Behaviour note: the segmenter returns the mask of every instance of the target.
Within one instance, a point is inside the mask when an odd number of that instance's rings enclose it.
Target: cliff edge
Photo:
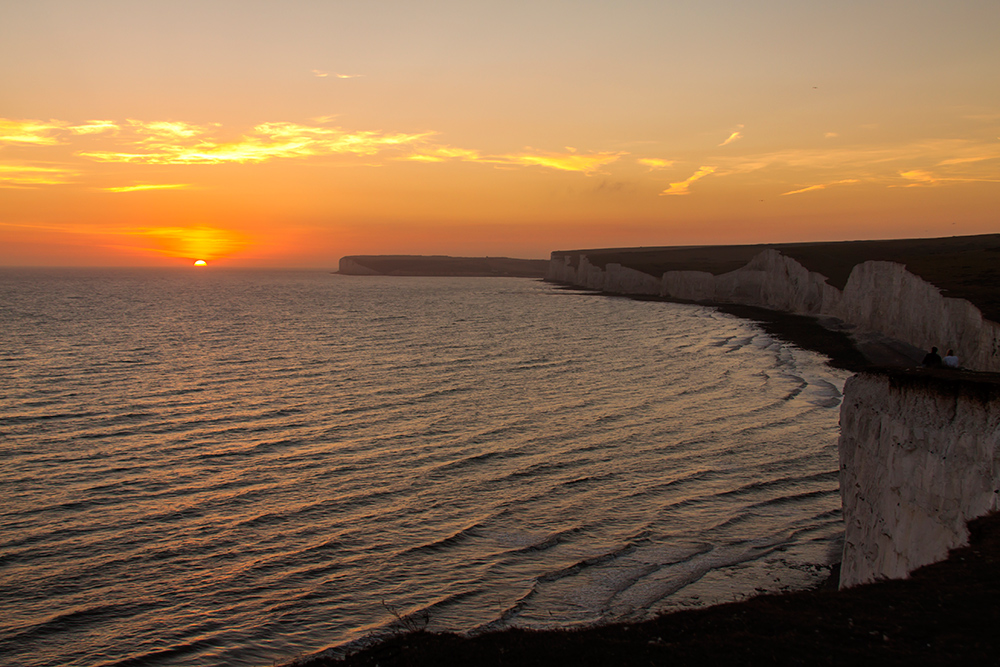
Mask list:
[[[942,239],[738,246],[562,251],[552,252],[546,280],[617,294],[645,295],[708,304],[738,304],[833,320],[849,331],[860,347],[874,339],[897,341],[915,366],[921,351],[936,347],[955,350],[965,368],[1000,373],[1000,234]]]
[[[949,550],[968,545],[968,521],[1000,509],[1000,377],[990,374],[931,371],[886,370],[856,374],[847,380],[841,409],[839,446],[840,482],[845,528],[845,539],[840,578],[841,588],[883,579],[905,578],[915,569],[946,558]]]

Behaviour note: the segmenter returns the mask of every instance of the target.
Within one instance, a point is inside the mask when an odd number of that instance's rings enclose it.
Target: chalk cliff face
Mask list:
[[[944,297],[937,288],[907,271],[903,265],[890,262],[871,261],[857,265],[852,272],[845,287],[840,306],[828,313],[867,331],[874,331],[925,349],[935,346],[954,349],[965,368],[1000,372],[1000,325],[984,319],[978,309],[966,300]]]
[[[350,257],[344,257],[339,260],[339,273],[345,275],[357,275],[361,276],[368,275],[379,275],[378,272],[359,263]]]
[[[907,271],[904,265],[891,262],[871,261],[856,265],[842,291],[828,284],[826,276],[808,270],[801,264],[773,249],[765,249],[742,268],[719,275],[698,271],[666,271],[660,278],[616,264],[608,264],[604,269],[591,263],[585,253],[574,256],[554,255],[550,263],[547,279],[611,293],[654,295],[696,301],[744,304],[797,314],[834,317],[856,327],[859,333],[875,333],[899,340],[918,348],[954,348],[965,368],[1000,372],[1000,325],[984,319],[979,310],[968,301],[944,297],[938,288]]]
[[[840,291],[828,285],[824,276],[810,271],[794,260],[772,249],[768,249],[761,252],[742,268],[716,276],[705,272],[689,271],[669,271],[663,274],[661,295],[670,297],[750,305],[799,314],[822,314],[839,304]]]
[[[968,544],[967,521],[997,509],[1000,486],[1000,386],[992,383],[900,372],[891,374],[862,373],[847,380],[841,412],[840,480],[845,526],[845,541],[840,583],[842,588],[885,578],[902,578],[916,568],[946,558],[948,550]]]
[[[906,577],[913,569],[946,558],[949,550],[968,543],[967,521],[1000,508],[1000,382],[976,373],[901,371],[863,373],[847,380],[841,411],[840,482],[846,528],[840,586],[845,587],[880,579]],[[705,271],[666,271],[660,278],[610,262],[603,267],[593,264],[585,253],[553,254],[547,279],[617,294],[650,294],[698,302],[737,303],[798,314],[838,318],[858,333],[886,336],[925,350],[933,346],[955,349],[964,368],[1000,373],[1000,324],[984,319],[980,311],[967,300],[944,297],[938,288],[906,270],[904,264],[871,260],[855,265],[842,290],[830,285],[826,277],[773,249],[765,249],[739,269],[716,275]]]

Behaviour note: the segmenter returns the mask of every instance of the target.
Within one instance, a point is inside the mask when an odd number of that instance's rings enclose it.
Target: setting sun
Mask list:
[[[225,259],[227,266],[329,266],[349,254],[439,254],[544,258],[563,248],[837,240],[989,233],[995,230],[1000,188],[1000,93],[987,82],[1000,64],[993,3],[907,5],[905,30],[892,4],[750,3],[590,3],[568,12],[564,3],[535,5],[390,3],[389,14],[365,3],[294,3],[248,9],[233,0],[210,4],[194,25],[156,10],[157,4],[88,7],[68,1],[0,4],[0,71],[5,103],[0,119],[0,265],[171,265],[181,258]]]
[[[199,259],[194,262],[194,266],[200,266],[198,267],[207,266],[207,262],[204,260]]]

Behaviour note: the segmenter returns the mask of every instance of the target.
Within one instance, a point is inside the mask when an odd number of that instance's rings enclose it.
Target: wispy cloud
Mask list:
[[[763,153],[734,156],[714,155],[711,160],[718,166],[717,176],[745,174],[764,169],[799,171],[800,175],[815,170],[818,181],[835,182],[828,176],[835,174],[847,178],[890,185],[897,181],[900,173],[917,169],[928,169],[934,166],[947,168],[950,181],[968,180],[991,181],[1000,176],[997,165],[987,161],[1000,158],[1000,145],[968,140],[928,140],[904,144],[845,146],[826,148],[792,149]]]
[[[903,171],[898,174],[903,178],[914,182],[894,187],[928,187],[941,184],[943,179],[937,178],[930,172],[919,169],[911,169],[913,170]]]
[[[442,162],[450,160],[475,161],[481,160],[481,156],[480,152],[475,150],[444,146],[436,146],[417,149],[418,152],[405,156],[403,159],[414,161],[427,162]]]
[[[54,134],[66,127],[66,123],[58,121],[24,120],[0,119],[0,143],[44,145],[56,145],[63,142]]]
[[[427,162],[439,162],[456,159],[461,161],[499,165],[522,166],[539,166],[562,171],[570,171],[590,174],[619,159],[624,153],[614,152],[580,153],[568,148],[566,153],[531,151],[517,153],[494,155],[485,155],[475,150],[444,146],[430,146],[420,149],[415,153],[402,159]]]
[[[980,176],[959,176],[939,175],[923,169],[913,169],[899,172],[899,176],[911,182],[909,183],[892,185],[891,187],[931,187],[940,186],[953,183],[1000,183],[1000,174],[995,178]]]
[[[938,166],[948,166],[978,162],[1000,158],[1000,150],[995,150],[993,154],[975,155],[965,157],[951,158],[943,160],[937,163]]]
[[[324,78],[331,76],[331,75],[339,79],[347,79],[363,77],[363,74],[352,74],[332,73],[317,69],[312,69],[311,72],[315,77]]]
[[[116,193],[121,193],[151,190],[174,189],[179,189],[191,187],[191,184],[136,184],[138,185],[101,188],[106,191]]]
[[[336,154],[372,155],[382,150],[420,143],[434,134],[430,132],[413,134],[372,131],[349,132],[337,127],[310,126],[287,122],[262,123],[239,140],[227,142],[217,141],[206,135],[208,130],[202,127],[179,123],[144,123],[139,130],[151,136],[133,146],[142,150],[108,151],[83,151],[80,155],[100,162],[119,162],[139,164],[216,164],[229,162],[252,163],[281,158],[300,158]]]
[[[723,142],[719,144],[719,147],[725,146],[737,141],[743,137],[741,130],[744,128],[744,124],[738,125],[736,130],[731,133]]]
[[[216,126],[201,126],[181,121],[145,121],[133,119],[128,119],[128,123],[135,131],[152,139],[169,140],[189,139],[207,134]]]
[[[674,160],[668,160],[656,158],[639,158],[636,163],[649,167],[651,171],[653,170],[671,167],[675,162]]]
[[[558,170],[591,173],[597,171],[602,167],[618,160],[622,153],[614,153],[606,152],[586,154],[574,153],[530,153],[510,154],[487,158],[482,158],[478,161],[527,166],[540,166]]]
[[[712,174],[718,169],[714,166],[702,166],[691,176],[683,181],[670,183],[669,187],[659,194],[662,196],[687,195],[692,184],[700,179]]]
[[[553,170],[592,174],[617,161],[625,152],[579,151],[568,146],[564,152],[541,151],[529,148],[516,153],[486,154],[474,149],[435,143],[436,132],[388,132],[380,130],[349,130],[330,124],[336,116],[322,116],[307,124],[283,121],[262,123],[236,139],[224,138],[223,128],[216,123],[199,125],[182,121],[149,121],[130,119],[123,123],[112,121],[90,121],[76,125],[54,121],[4,121],[8,140],[39,144],[65,143],[60,135],[95,135],[88,139],[90,146],[79,150],[73,155],[93,162],[159,165],[205,165],[229,163],[256,163],[279,159],[301,159],[339,155],[366,156],[384,155],[388,159],[428,162],[458,161],[517,167],[541,167]],[[181,188],[184,184],[103,187],[108,192],[130,192],[146,189]],[[645,165],[662,168],[671,164],[666,160],[648,159]]]
[[[612,173],[629,153],[622,151],[591,151],[568,148],[549,151],[530,148],[488,153],[473,147],[446,145],[436,131],[403,132],[344,128],[337,116],[324,116],[301,122],[277,121],[260,123],[250,128],[226,128],[217,123],[193,123],[181,120],[88,120],[84,121],[0,119],[0,146],[8,158],[0,172],[0,182],[6,187],[37,187],[70,183],[87,173],[90,186],[117,193],[134,192],[146,189],[182,189],[187,183],[156,184],[157,176],[134,173],[125,181],[139,184],[122,186],[120,180],[94,181],[101,168],[92,163],[147,165],[210,165],[236,163],[254,164],[277,160],[320,160],[350,164],[407,160],[431,164],[450,161],[514,168],[537,168],[588,175]],[[647,157],[629,157],[629,163],[654,171],[687,165],[689,177],[669,184],[660,194],[669,196],[691,194],[695,182],[711,174],[715,178],[746,175],[766,170],[766,176],[754,177],[786,195],[802,194],[836,185],[862,182],[891,187],[914,187],[1000,180],[1000,143],[989,139],[930,139],[902,144],[823,142],[813,147],[752,153],[727,147],[742,136],[742,124],[719,146],[680,156],[684,162],[657,157],[659,143],[644,147]],[[191,176],[173,176],[169,179],[195,182]]]
[[[19,188],[49,185],[60,185],[70,183],[77,173],[64,167],[11,164],[0,164],[0,187],[12,187]]]
[[[80,125],[69,126],[69,130],[75,134],[82,134],[86,135],[93,134],[98,134],[106,132],[115,132],[120,128],[115,122],[104,120],[92,120]]]
[[[782,193],[782,196],[799,194],[813,191],[822,190],[834,185],[859,183],[860,179],[843,179],[833,182],[813,185],[792,191]]]

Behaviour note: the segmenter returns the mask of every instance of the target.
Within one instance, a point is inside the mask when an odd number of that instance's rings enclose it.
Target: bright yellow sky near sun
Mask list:
[[[1000,2],[985,1],[621,1],[262,2],[250,0],[157,2],[38,0],[0,3],[0,265],[170,265],[205,259],[213,265],[333,267],[344,254],[432,254],[546,257],[555,249],[913,237],[1000,232]]]

